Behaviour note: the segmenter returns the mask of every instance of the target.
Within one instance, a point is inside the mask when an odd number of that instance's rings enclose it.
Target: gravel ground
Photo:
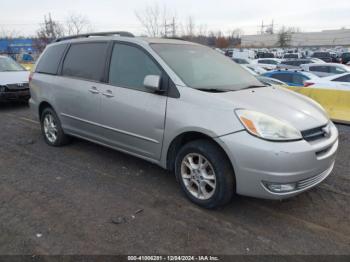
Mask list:
[[[333,174],[321,185],[295,198],[281,202],[266,201],[237,196],[230,205],[220,210],[210,211],[202,209],[188,202],[182,193],[173,175],[150,163],[91,143],[76,139],[71,145],[61,148],[53,148],[46,145],[42,139],[38,123],[33,120],[27,107],[20,105],[1,105],[0,113],[0,254],[96,254],[228,254],[350,254],[350,126],[340,126],[340,148],[336,165]]]

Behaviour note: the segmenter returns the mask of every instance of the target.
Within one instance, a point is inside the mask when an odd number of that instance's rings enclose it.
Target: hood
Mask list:
[[[29,79],[29,76],[30,72],[28,71],[18,71],[14,72],[0,72],[0,85],[4,85],[22,83],[28,83]]]
[[[257,111],[268,115],[289,123],[300,131],[302,131],[328,124],[329,120],[325,112],[314,102],[310,99],[304,96],[283,88],[275,87],[266,87],[262,88],[250,89],[232,92],[214,94],[218,96],[226,102],[232,103],[233,109],[247,109]]]

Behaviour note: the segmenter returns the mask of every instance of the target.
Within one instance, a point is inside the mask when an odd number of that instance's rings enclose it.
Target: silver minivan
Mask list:
[[[320,105],[310,99],[281,87],[264,85],[230,59],[210,48],[193,43],[172,39],[138,38],[126,32],[115,32],[75,36],[57,40],[46,48],[37,63],[30,77],[31,109],[40,120],[45,141],[52,146],[61,146],[69,142],[71,136],[85,139],[149,161],[174,172],[186,196],[195,203],[207,209],[228,204],[235,194],[267,199],[282,199],[294,196],[319,184],[330,175],[334,166],[338,144],[338,131]]]

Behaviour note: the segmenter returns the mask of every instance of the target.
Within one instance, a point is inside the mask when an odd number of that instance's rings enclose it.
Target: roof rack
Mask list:
[[[58,38],[53,41],[54,42],[59,42],[67,40],[82,38],[87,38],[93,36],[109,36],[118,35],[124,37],[135,37],[132,33],[125,31],[116,31],[114,32],[106,32],[92,33],[82,34],[70,36]]]
[[[186,41],[185,40],[185,39],[180,37],[164,37],[164,39],[178,40]]]

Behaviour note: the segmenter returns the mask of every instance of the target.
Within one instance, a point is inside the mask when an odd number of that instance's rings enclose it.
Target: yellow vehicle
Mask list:
[[[309,87],[288,87],[288,89],[292,90],[307,96],[311,98],[316,101],[323,106],[329,115],[332,120],[339,123],[350,124],[350,91],[343,90],[325,89]]]

